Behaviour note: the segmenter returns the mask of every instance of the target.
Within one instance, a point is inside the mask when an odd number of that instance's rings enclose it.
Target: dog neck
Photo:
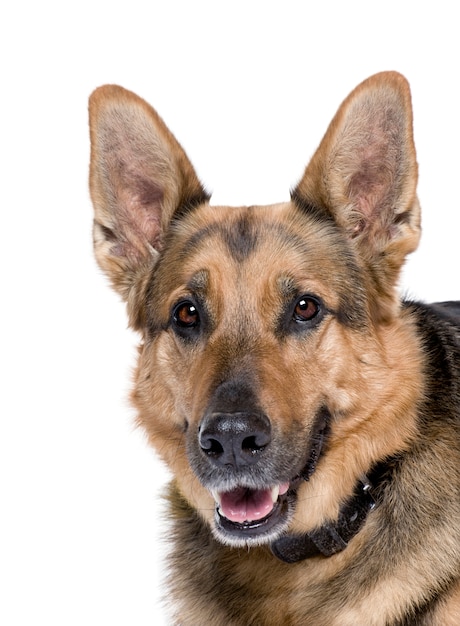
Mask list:
[[[311,557],[319,556],[328,557],[344,550],[362,528],[369,514],[377,505],[377,501],[375,494],[376,489],[382,481],[388,468],[388,464],[378,464],[369,476],[364,476],[357,484],[353,496],[341,507],[337,520],[326,523],[319,528],[305,534],[289,534],[281,537],[271,544],[271,551],[277,558],[286,563],[295,563]]]

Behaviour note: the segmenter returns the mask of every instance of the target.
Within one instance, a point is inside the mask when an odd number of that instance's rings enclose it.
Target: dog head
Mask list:
[[[132,398],[142,424],[156,449],[174,473],[180,493],[205,518],[219,539],[234,546],[267,543],[297,524],[304,529],[333,514],[371,462],[405,445],[411,433],[411,423],[394,425],[401,406],[410,404],[416,384],[397,391],[402,374],[411,381],[410,364],[403,365],[396,284],[405,256],[416,248],[421,228],[416,192],[417,170],[412,134],[412,117],[409,88],[403,76],[392,72],[375,75],[356,88],[341,106],[288,202],[258,207],[213,207],[184,151],[154,110],[136,95],[114,85],[96,89],[90,100],[91,153],[90,189],[95,210],[94,241],[97,260],[127,304],[130,323],[142,336]],[[378,441],[373,433],[378,419]]]

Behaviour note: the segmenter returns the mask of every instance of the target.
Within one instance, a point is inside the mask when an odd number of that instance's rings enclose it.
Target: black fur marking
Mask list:
[[[257,223],[250,214],[244,214],[235,219],[222,222],[218,221],[210,224],[192,234],[190,238],[183,243],[181,254],[182,259],[186,259],[197,250],[204,241],[215,235],[220,236],[233,259],[240,263],[246,259],[257,250],[259,238],[264,242],[266,233],[274,233],[279,240],[289,246],[301,250],[305,248],[305,241],[296,234],[291,233],[281,225],[268,222]]]
[[[451,323],[456,327],[457,327],[457,331],[460,331],[460,301],[448,301],[446,302],[435,303],[429,306],[433,311],[445,320]]]
[[[297,207],[303,213],[312,217],[317,221],[325,221],[331,223],[336,223],[330,212],[326,209],[317,205],[312,204],[299,195],[297,188],[291,191],[291,200]]]
[[[247,372],[245,374],[229,378],[220,384],[216,386],[207,409],[207,413],[232,413],[247,412],[260,413],[261,410],[255,389],[255,385],[250,376]]]
[[[209,238],[215,234],[215,233],[220,231],[220,224],[216,223],[213,223],[195,232],[184,244],[181,251],[181,260],[185,260],[199,248],[203,241]]]
[[[436,406],[433,406],[434,414],[453,414],[451,403],[444,407],[444,403],[455,397],[460,400],[460,362],[459,358],[460,352],[460,302],[437,303],[428,305],[419,303],[405,302],[404,306],[414,312],[420,335],[430,356],[430,367],[427,378],[427,383],[431,392],[430,396],[437,397]],[[455,407],[454,413],[460,414],[460,404]],[[447,392],[452,388],[452,393]]]
[[[201,189],[201,193],[188,197],[182,198],[178,207],[175,211],[172,220],[174,222],[182,219],[188,215],[201,205],[209,203],[211,196],[205,189]]]
[[[330,426],[332,419],[330,411],[324,405],[318,412],[316,416],[312,430],[310,445],[309,457],[306,465],[301,473],[301,477],[306,481],[308,481],[314,472],[318,462],[325,449],[330,430]]]
[[[250,215],[246,213],[235,222],[230,223],[228,228],[225,228],[223,232],[223,238],[227,246],[229,251],[237,262],[242,262],[250,256],[257,248],[257,231]]]

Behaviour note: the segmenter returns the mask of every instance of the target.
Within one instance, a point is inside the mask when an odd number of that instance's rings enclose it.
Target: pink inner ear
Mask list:
[[[128,254],[128,256],[144,256],[146,249],[146,243],[150,244],[153,248],[158,249],[161,242],[161,201],[164,194],[158,193],[155,199],[152,194],[149,204],[145,202],[145,194],[143,198],[137,194],[133,194],[129,189],[122,189],[118,197],[119,209],[117,217],[117,229],[121,234],[120,240],[125,242],[119,250],[120,254]],[[117,254],[116,248],[112,248],[112,253]]]
[[[148,242],[153,248],[158,249],[161,243],[161,230],[160,203],[156,204],[146,205],[136,201],[136,198],[131,198],[131,204],[128,208],[127,218],[131,223],[131,227],[135,234],[142,239]]]
[[[162,185],[153,178],[155,174],[154,168],[150,166],[150,172],[147,164],[135,155],[120,155],[121,150],[114,151],[107,158],[107,168],[110,176],[113,199],[113,215],[116,226],[115,233],[120,245],[112,247],[112,253],[118,256],[127,255],[134,258],[145,256],[148,243],[156,249],[160,246],[161,238],[161,215],[164,192]]]
[[[160,185],[146,179],[138,175],[134,175],[129,182],[125,180],[124,186],[121,192],[123,207],[126,212],[124,216],[133,231],[155,248],[159,245],[161,236],[161,212],[164,193]]]
[[[397,146],[390,141],[386,133],[377,127],[371,134],[367,144],[358,149],[355,164],[356,169],[351,178],[348,189],[350,197],[354,204],[355,210],[360,216],[352,229],[352,235],[356,236],[367,228],[371,228],[376,222],[383,224],[390,219],[388,211],[392,211],[394,191],[393,187],[400,165],[398,161]]]

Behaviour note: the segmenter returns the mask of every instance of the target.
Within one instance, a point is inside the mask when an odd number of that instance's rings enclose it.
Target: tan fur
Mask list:
[[[459,621],[460,507],[458,500],[460,451],[453,427],[440,422],[423,428],[438,400],[427,397],[427,388],[435,388],[417,312],[399,302],[396,285],[405,256],[416,248],[420,234],[420,211],[416,193],[417,175],[409,85],[401,75],[389,71],[372,77],[356,88],[342,104],[289,202],[257,207],[212,207],[185,153],[155,111],[137,96],[117,86],[100,87],[90,99],[91,193],[95,211],[95,249],[98,262],[127,303],[131,326],[142,334],[132,400],[149,440],[175,476],[170,492],[170,509],[174,520],[171,588],[175,623],[184,626],[265,626],[294,625],[328,626],[453,625]],[[284,463],[277,456],[276,445],[286,449],[292,468],[292,485],[313,434],[321,406],[331,414],[326,447],[309,477],[295,488],[295,510],[281,533],[308,533],[336,519],[360,479],[377,464],[395,458],[394,485],[344,551],[327,558],[315,557],[290,565],[277,560],[266,548],[276,537],[235,540],[216,526],[213,476],[225,472],[198,441],[220,396],[239,416],[251,402],[270,422],[270,438],[266,469],[260,460],[254,470],[267,477],[279,466],[278,484],[286,482]],[[321,318],[307,326],[292,313],[302,293],[320,302]],[[218,491],[236,490],[234,474],[252,480],[249,469],[234,462]],[[398,550],[381,538],[394,523]],[[184,329],[174,316],[185,301],[184,321],[199,319]],[[252,490],[257,493],[272,487],[265,478]],[[227,384],[238,391],[224,393]],[[442,510],[434,524],[433,511]]]

